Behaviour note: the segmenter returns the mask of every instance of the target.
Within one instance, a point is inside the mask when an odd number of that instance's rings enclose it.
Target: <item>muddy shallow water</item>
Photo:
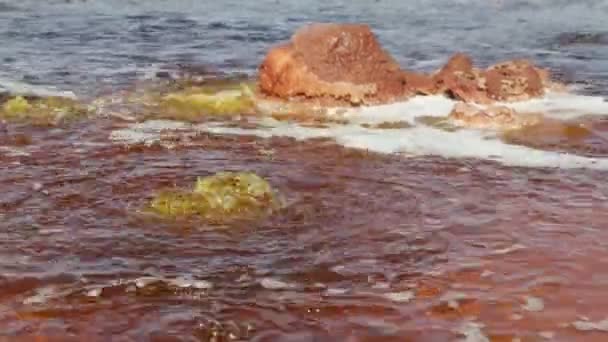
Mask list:
[[[490,146],[509,157],[506,162],[487,160],[473,148],[492,144],[463,133],[463,147],[472,153],[450,157],[449,145],[460,140],[447,140],[435,150],[423,148],[430,141],[412,133],[409,154],[382,154],[340,146],[328,135],[300,141],[284,136],[262,137],[200,133],[161,146],[125,145],[111,140],[112,132],[129,126],[120,120],[101,117],[51,129],[2,123],[0,132],[0,341],[471,341],[604,341],[608,338],[607,279],[602,272],[608,265],[608,192],[606,159],[608,152],[605,100],[592,96],[567,100],[582,115],[593,112],[593,135],[584,139],[528,139],[522,135],[511,141],[533,149],[513,150],[506,144]],[[253,71],[263,52],[307,20],[369,21],[381,39],[403,64],[425,70],[440,65],[452,51],[464,49],[483,63],[519,55],[533,58],[574,84],[578,93],[605,97],[608,74],[605,18],[608,6],[603,0],[576,4],[564,1],[431,2],[416,1],[403,5],[381,0],[377,5],[311,2],[310,7],[295,1],[263,1],[238,7],[232,2],[197,5],[185,0],[170,6],[162,2],[133,0],[117,11],[117,2],[0,2],[1,86],[7,88],[36,86],[71,91],[82,97],[115,92],[168,66],[204,64],[225,71]],[[266,220],[214,227],[195,220],[164,221],[140,211],[159,188],[190,185],[199,177],[226,170],[251,170],[268,179],[285,198],[287,207]],[[598,167],[557,167],[549,162],[520,168],[517,158],[560,158],[532,153],[539,150],[563,152],[558,157],[585,156],[605,162]],[[370,147],[391,129],[340,136],[344,142],[358,137]],[[289,125],[285,135],[299,132]],[[273,9],[274,17],[262,15]]]
[[[448,340],[480,335],[495,341],[539,341],[550,335],[557,340],[603,340],[606,319],[603,270],[608,262],[606,224],[608,220],[608,191],[604,171],[514,168],[486,161],[417,157],[384,156],[340,147],[326,140],[299,142],[286,138],[265,138],[201,135],[193,139],[195,147],[166,148],[109,144],[106,131],[117,124],[102,120],[55,130],[12,127],[30,134],[31,144],[12,147],[29,155],[3,154],[2,161],[9,171],[0,173],[1,196],[1,329],[3,336],[50,340],[191,340],[320,341],[343,340],[361,341]],[[268,178],[286,198],[288,207],[265,221],[232,226],[229,230],[195,221],[164,222],[139,211],[156,189],[172,185],[187,186],[198,176],[221,170],[252,170]],[[581,331],[590,322],[593,331]]]

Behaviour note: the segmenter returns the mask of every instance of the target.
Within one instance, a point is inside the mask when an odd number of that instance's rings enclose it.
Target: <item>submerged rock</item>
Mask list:
[[[519,129],[528,126],[537,124],[541,122],[542,118],[541,114],[531,113],[521,114],[510,108],[503,106],[493,106],[483,107],[465,103],[459,102],[454,107],[448,118],[453,124],[469,128],[480,129],[503,130],[508,130]]]
[[[38,125],[55,125],[61,122],[73,120],[88,115],[88,109],[71,98],[51,97],[28,98],[21,96],[14,96],[7,99],[0,108],[0,118],[12,122],[28,123]]]
[[[236,219],[242,219],[262,217],[280,208],[280,202],[278,196],[267,181],[253,173],[247,172],[222,172],[214,175],[198,179],[192,191],[176,190],[166,190],[157,194],[150,204],[150,210],[166,217],[185,217],[196,216],[215,222],[224,222]]]
[[[405,98],[411,94],[406,83],[421,83],[421,78],[413,74],[409,76],[401,70],[399,65],[380,45],[369,26],[360,24],[317,24],[304,27],[295,32],[290,42],[271,49],[259,69],[259,81],[260,89],[263,94],[288,100],[296,98],[313,99],[330,103],[339,103],[351,105],[383,103]]]

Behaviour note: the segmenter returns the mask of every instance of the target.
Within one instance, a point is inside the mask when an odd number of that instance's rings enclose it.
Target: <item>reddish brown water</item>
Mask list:
[[[199,136],[198,147],[181,147],[173,150],[151,147],[120,147],[107,140],[114,123],[98,120],[70,127],[51,130],[12,126],[1,143],[30,153],[22,156],[2,152],[0,180],[0,336],[7,341],[420,341],[485,340],[474,332],[479,329],[491,341],[533,341],[606,341],[607,332],[581,330],[608,317],[607,277],[602,273],[608,266],[608,192],[605,171],[513,168],[476,160],[450,160],[432,157],[408,158],[375,155],[342,148],[322,140],[299,142],[283,138],[267,139]],[[222,170],[252,170],[269,179],[287,199],[288,208],[268,220],[222,229],[194,221],[166,222],[137,212],[157,189],[167,186],[190,186],[196,177]],[[170,280],[178,277],[204,281],[189,287]],[[146,282],[139,277],[156,277],[157,282]]]

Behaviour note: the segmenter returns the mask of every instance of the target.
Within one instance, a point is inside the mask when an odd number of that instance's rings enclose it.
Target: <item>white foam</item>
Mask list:
[[[260,284],[266,289],[273,290],[282,290],[295,288],[294,284],[287,283],[277,279],[271,278],[264,278],[260,280]]]
[[[455,331],[465,336],[465,339],[459,339],[459,341],[464,342],[490,342],[490,340],[481,329],[485,327],[484,324],[475,322],[466,322]]]
[[[608,102],[602,97],[580,95],[568,93],[549,93],[541,98],[520,102],[508,104],[503,104],[519,111],[542,112],[550,117],[567,120],[586,115],[608,115]]]
[[[52,87],[46,87],[28,84],[26,83],[9,80],[10,79],[0,78],[0,92],[7,92],[11,94],[18,95],[24,95],[48,97],[52,96],[61,97],[65,97],[69,98],[76,99],[76,95],[70,91],[64,91],[56,89]]]
[[[401,303],[408,302],[409,302],[416,297],[413,291],[404,291],[402,292],[394,292],[386,293],[385,292],[384,297],[392,301]]]
[[[532,312],[538,312],[544,310],[545,306],[543,299],[535,297],[529,296],[528,296],[524,299],[526,299],[526,303],[523,307],[524,310]]]
[[[219,134],[255,135],[267,138],[273,136],[288,136],[300,140],[314,138],[333,138],[338,143],[346,147],[365,149],[370,151],[388,154],[393,153],[403,153],[411,155],[434,155],[449,158],[472,158],[492,160],[508,165],[526,167],[584,168],[608,170],[608,158],[593,158],[564,153],[545,151],[522,146],[507,144],[497,139],[494,135],[473,130],[461,130],[454,132],[449,132],[421,125],[412,128],[400,129],[371,129],[362,127],[358,125],[333,125],[327,128],[304,127],[294,123],[276,122],[274,127],[259,129],[243,129],[231,127],[200,125],[196,129]]]
[[[608,332],[608,319],[607,319],[600,321],[596,322],[582,321],[576,321],[572,323],[572,326],[576,329],[582,331],[597,331]]]
[[[160,130],[172,130],[199,131],[220,134],[243,135],[253,135],[265,138],[276,136],[286,136],[301,140],[316,138],[329,138],[346,147],[362,149],[385,154],[397,153],[413,156],[433,155],[448,158],[473,158],[497,161],[506,165],[525,167],[584,168],[608,170],[608,158],[595,158],[566,153],[540,150],[529,147],[507,144],[497,138],[496,133],[463,129],[451,132],[416,123],[416,118],[429,115],[445,117],[449,114],[455,102],[442,96],[418,96],[406,102],[378,106],[349,109],[341,114],[335,113],[348,121],[348,124],[329,124],[325,127],[306,127],[294,122],[279,121],[269,118],[261,118],[258,122],[263,128],[247,129],[226,126],[219,123],[210,123],[195,125],[165,121],[153,121],[132,125],[125,129],[113,132],[111,139],[127,143],[138,141],[148,143],[160,139]],[[543,98],[507,105],[521,111],[542,111],[548,116],[563,119],[568,119],[583,115],[608,115],[608,104],[603,98],[570,94],[549,93]],[[414,125],[408,128],[388,129],[365,128],[361,125],[374,123],[404,121]]]

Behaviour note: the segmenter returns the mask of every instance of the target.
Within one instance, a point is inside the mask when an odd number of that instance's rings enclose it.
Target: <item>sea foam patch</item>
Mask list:
[[[70,91],[66,91],[58,90],[52,87],[47,87],[29,84],[8,79],[0,77],[0,93],[7,93],[15,95],[30,96],[53,97],[53,96],[60,97],[64,97],[74,99],[76,99],[76,95]]]
[[[608,170],[608,158],[594,158],[565,153],[541,150],[523,146],[507,144],[500,140],[494,132],[463,129],[451,132],[417,123],[415,119],[422,116],[431,116],[446,117],[456,102],[441,96],[420,96],[405,102],[378,106],[355,108],[340,112],[340,117],[347,120],[346,124],[331,123],[323,127],[314,127],[304,126],[296,122],[263,118],[256,119],[261,128],[240,128],[217,123],[209,123],[193,125],[168,121],[153,121],[132,125],[120,131],[113,132],[111,136],[126,143],[130,143],[127,137],[142,138],[147,142],[160,138],[160,131],[174,130],[178,132],[191,131],[235,135],[253,135],[265,138],[276,136],[286,136],[301,140],[316,138],[329,138],[346,147],[363,149],[375,152],[389,154],[396,153],[413,156],[432,155],[450,158],[472,158],[492,160],[511,166],[532,167],[581,168]],[[521,111],[543,111],[547,116],[563,119],[568,119],[585,115],[608,115],[608,105],[603,98],[566,94],[549,94],[541,99],[509,104],[508,105]],[[363,124],[375,124],[395,121],[404,121],[410,123],[412,127],[391,129],[364,128]]]

